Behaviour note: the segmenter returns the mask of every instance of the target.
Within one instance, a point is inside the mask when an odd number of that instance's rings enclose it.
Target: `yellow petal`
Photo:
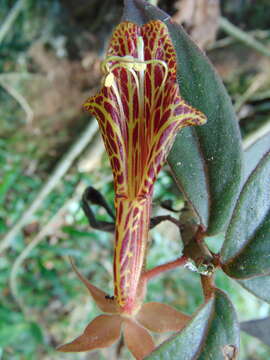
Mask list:
[[[148,333],[149,332],[136,322],[130,319],[124,319],[124,340],[125,344],[133,355],[136,360],[141,360],[150,353],[154,350],[155,346],[152,336]]]
[[[93,285],[79,272],[74,263],[72,259],[70,258],[71,263],[72,267],[76,274],[88,289],[90,293],[100,310],[104,312],[114,314],[118,313],[118,307],[115,300],[105,298],[107,294],[98,288]]]
[[[94,349],[107,347],[111,345],[117,341],[120,336],[121,320],[120,316],[116,315],[100,315],[93,320],[86,328],[83,334],[71,342],[63,345],[57,348],[58,351],[65,352],[80,352],[94,350]]]
[[[169,305],[163,304],[156,302],[151,302],[144,304],[136,316],[136,320],[142,324],[145,327],[151,331],[159,333],[171,331],[178,331],[182,329],[187,323],[191,317],[184,314],[178,311]]]

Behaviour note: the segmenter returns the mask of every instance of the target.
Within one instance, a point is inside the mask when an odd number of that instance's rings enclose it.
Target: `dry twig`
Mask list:
[[[224,17],[220,17],[219,22],[220,27],[223,31],[250,47],[264,55],[270,57],[270,49],[265,46],[260,42],[258,41],[249,34],[245,32],[233,24],[225,18]]]

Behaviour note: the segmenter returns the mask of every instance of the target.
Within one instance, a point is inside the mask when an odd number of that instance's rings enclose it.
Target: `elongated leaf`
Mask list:
[[[266,317],[268,318],[260,319],[256,319],[244,322],[241,323],[241,330],[242,330],[248,333],[248,334],[257,338],[267,345],[270,346],[270,339],[269,335],[270,331],[270,317]]]
[[[270,151],[270,132],[261,137],[255,142],[248,146],[247,147],[244,152],[244,181],[248,180],[247,179],[251,173],[256,167],[263,156],[269,151]]]
[[[209,320],[208,330],[206,336],[204,344],[202,345],[200,354],[197,360],[207,360],[209,359],[222,360],[226,359],[225,354],[230,359],[236,359],[236,355],[239,351],[239,325],[237,319],[236,313],[232,304],[226,294],[217,289],[212,316]]]
[[[267,276],[262,276],[249,279],[242,280],[238,280],[239,283],[247,290],[259,298],[269,303],[270,305],[270,275],[265,275]]]
[[[207,229],[209,217],[209,202],[208,179],[207,175],[205,171],[205,166],[200,149],[197,135],[196,134],[195,129],[183,129],[188,131],[182,131],[178,134],[172,150],[169,156],[169,163],[175,180],[177,184],[191,204],[202,225],[204,225]]]
[[[230,223],[221,252],[221,260],[223,264],[223,269],[229,276],[241,279],[257,276],[270,274],[270,261],[269,257],[270,249],[270,151],[263,158],[250,176],[241,193]]]
[[[270,149],[270,131],[259,138],[254,142],[246,146],[244,153],[244,183],[256,167],[261,159]],[[238,283],[254,295],[263,300],[270,303],[270,276],[262,276],[243,280],[238,280]]]
[[[180,187],[198,215],[202,224],[207,228],[208,234],[214,234],[223,230],[227,225],[236,201],[241,180],[242,162],[242,152],[240,142],[240,134],[231,102],[223,85],[208,60],[187,35],[181,26],[172,23],[169,16],[157,8],[142,0],[126,0],[124,19],[141,24],[154,19],[162,20],[168,27],[177,54],[178,66],[178,80],[181,94],[186,101],[196,108],[202,111],[208,118],[208,124],[192,129],[186,128],[178,135],[174,146],[169,157],[169,163]]]
[[[147,359],[152,360],[176,360],[180,359],[191,360],[195,359],[204,360],[214,359],[217,360],[224,360],[225,354],[233,356],[237,354],[239,347],[239,327],[234,309],[228,297],[221,291],[217,290],[214,298],[203,307],[196,315],[186,328],[181,332],[167,341],[154,351]]]

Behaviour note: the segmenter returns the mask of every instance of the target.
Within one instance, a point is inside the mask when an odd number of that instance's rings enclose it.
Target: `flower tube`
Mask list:
[[[107,52],[107,56],[101,67],[104,75],[103,86],[100,92],[86,101],[84,108],[97,118],[112,168],[114,177],[116,220],[114,264],[114,272],[115,294],[117,301],[123,312],[131,314],[137,308],[136,299],[144,261],[149,227],[153,186],[158,174],[164,163],[178,131],[185,126],[203,124],[206,120],[205,116],[199,111],[186,104],[179,94],[179,87],[176,81],[176,55],[169,36],[167,28],[161,21],[152,21],[141,27],[129,22],[123,22],[115,30]]]

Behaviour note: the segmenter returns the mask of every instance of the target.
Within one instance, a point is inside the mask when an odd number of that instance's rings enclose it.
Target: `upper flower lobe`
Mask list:
[[[98,120],[114,174],[116,195],[122,194],[130,198],[151,193],[154,181],[165,160],[174,140],[176,134],[183,126],[203,124],[206,120],[205,115],[191,107],[180,97],[178,84],[176,82],[176,55],[169,36],[167,28],[161,21],[153,21],[141,27],[129,22],[123,22],[115,30],[107,52],[107,57],[103,63],[102,68],[105,76],[104,85],[100,92],[95,96],[88,99],[84,105],[85,109],[94,115]]]

